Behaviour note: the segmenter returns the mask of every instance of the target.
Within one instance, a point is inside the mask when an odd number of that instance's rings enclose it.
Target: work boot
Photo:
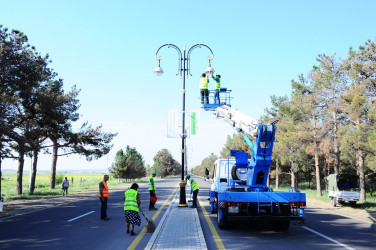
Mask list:
[[[193,205],[191,206],[189,207],[191,208],[197,208],[197,205]]]

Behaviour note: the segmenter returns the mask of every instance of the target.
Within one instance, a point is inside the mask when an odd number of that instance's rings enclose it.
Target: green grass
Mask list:
[[[2,196],[4,196],[4,201],[16,200],[21,199],[43,199],[62,194],[61,183],[56,183],[55,189],[49,190],[49,179],[50,177],[48,173],[37,174],[36,181],[34,192],[33,194],[29,194],[29,175],[23,175],[22,191],[22,195],[17,195],[17,177],[16,173],[4,173],[3,175],[1,191],[2,191]],[[68,178],[70,184],[68,192],[71,194],[84,190],[91,189],[98,189],[99,182],[103,180],[103,174],[95,173],[76,173],[72,174],[68,173],[64,173],[63,176]],[[115,179],[110,177],[108,184],[110,188],[112,188],[125,183],[142,182],[148,181],[146,177],[141,179],[133,180],[128,181]],[[10,178],[10,181],[5,179]],[[62,174],[58,173],[57,176]],[[73,176],[73,182],[71,181]]]

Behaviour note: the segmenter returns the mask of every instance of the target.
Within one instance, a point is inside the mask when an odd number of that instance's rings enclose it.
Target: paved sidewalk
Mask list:
[[[145,249],[207,249],[207,247],[202,230],[198,214],[197,209],[186,207],[178,207],[179,202],[178,193],[180,192],[177,192],[165,214],[158,225],[158,227],[149,241]]]

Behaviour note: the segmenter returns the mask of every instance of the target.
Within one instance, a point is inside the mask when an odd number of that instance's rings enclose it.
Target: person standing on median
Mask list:
[[[199,187],[197,183],[192,177],[192,180],[189,174],[186,177],[186,178],[189,182],[191,186],[191,190],[190,194],[194,193],[193,194],[193,201],[192,206],[189,207],[193,208],[197,208],[197,196],[199,191]]]
[[[137,190],[138,190],[139,186],[137,183],[133,183],[130,188],[130,189],[125,192],[124,195],[124,209],[125,217],[126,221],[127,233],[130,233],[131,236],[136,235],[136,233],[134,233],[134,225],[140,226],[141,222],[141,219],[139,215],[139,208],[141,204],[141,201]],[[131,228],[131,231],[129,231],[129,228]]]
[[[209,79],[207,78],[205,73],[203,73],[201,78],[200,79],[200,88],[201,100],[201,104],[204,104],[204,100],[206,105],[207,104],[209,103],[209,94],[208,87]]]
[[[108,175],[104,175],[103,182],[102,180],[99,184],[99,197],[101,204],[101,217],[99,217],[103,220],[107,220],[111,219],[107,216],[107,203],[109,195],[109,189],[107,183],[109,176]]]
[[[63,192],[63,196],[67,196],[68,195],[69,181],[66,176],[65,179],[63,181],[62,186]]]
[[[154,178],[154,176],[155,178],[157,173],[154,171],[153,173],[152,171],[152,175],[149,179],[149,185],[150,199],[149,210],[156,210],[158,209],[154,207],[155,205],[155,198],[152,197],[156,197],[156,193],[155,190],[156,190]]]

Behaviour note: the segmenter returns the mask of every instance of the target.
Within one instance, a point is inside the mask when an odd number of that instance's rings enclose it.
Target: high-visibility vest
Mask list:
[[[133,189],[130,189],[125,192],[124,210],[130,210],[134,211],[139,212],[139,208],[137,202],[137,196],[138,192],[137,191]]]
[[[193,192],[194,191],[198,189],[199,189],[199,187],[197,183],[194,179],[191,179],[190,182]]]
[[[221,86],[221,84],[220,80],[221,82],[220,78],[216,77],[214,78],[215,82],[215,89],[218,90],[219,90]]]
[[[104,188],[102,190],[103,197],[109,197],[109,189],[106,182],[104,181],[101,182],[104,184]],[[102,193],[99,193],[99,197],[102,197],[101,194]]]
[[[155,178],[151,177],[149,179],[149,190],[156,190],[154,179]],[[154,189],[153,187],[154,185]]]
[[[208,89],[208,87],[209,79],[208,79],[205,77],[201,77],[200,80],[200,89]]]

